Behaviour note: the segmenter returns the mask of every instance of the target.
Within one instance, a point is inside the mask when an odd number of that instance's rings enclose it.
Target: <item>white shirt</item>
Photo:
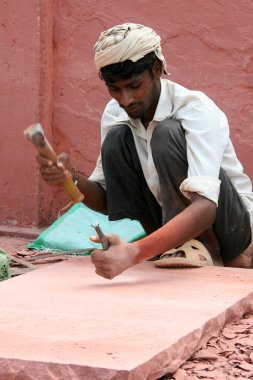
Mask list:
[[[220,185],[219,175],[220,167],[224,169],[243,200],[250,214],[252,230],[253,228],[253,200],[252,185],[248,176],[243,173],[243,168],[236,155],[231,141],[229,137],[229,128],[226,116],[215,104],[215,103],[202,92],[189,90],[169,80],[161,79],[161,93],[154,117],[146,130],[140,119],[131,119],[113,98],[107,105],[104,111],[101,122],[101,144],[104,139],[108,130],[118,124],[128,124],[132,131],[138,155],[147,184],[159,203],[161,203],[158,175],[154,165],[150,144],[153,131],[157,124],[162,120],[169,118],[180,121],[185,132],[187,146],[188,176],[180,186],[181,192],[189,198],[189,192],[196,192],[212,201],[218,205]],[[105,188],[105,183],[100,154],[95,168],[89,179],[98,182]]]

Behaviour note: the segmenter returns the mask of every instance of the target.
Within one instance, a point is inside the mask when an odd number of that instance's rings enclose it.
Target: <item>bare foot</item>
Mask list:
[[[203,245],[204,245],[209,252],[211,256],[215,266],[223,266],[223,262],[221,257],[220,254],[220,248],[219,243],[215,234],[212,228],[209,228],[209,229],[205,231],[195,239],[199,240]]]
[[[251,243],[248,248],[235,258],[231,260],[226,262],[225,265],[227,267],[245,268],[248,269],[253,268],[252,263],[253,265],[253,243]]]

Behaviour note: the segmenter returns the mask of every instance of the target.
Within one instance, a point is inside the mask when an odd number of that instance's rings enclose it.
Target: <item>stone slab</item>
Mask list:
[[[212,267],[208,268],[167,270],[154,268],[152,262],[145,262],[128,270],[113,280],[106,280],[96,275],[88,257],[74,257],[68,261],[48,266],[33,272],[0,283],[0,379],[24,379],[28,380],[75,379],[95,380],[100,379],[132,379],[156,379],[168,372],[172,373],[198,348],[219,331],[224,324],[253,309],[253,270]]]

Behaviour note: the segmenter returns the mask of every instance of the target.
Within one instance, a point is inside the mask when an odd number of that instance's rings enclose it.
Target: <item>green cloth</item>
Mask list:
[[[0,249],[0,281],[2,281],[7,279],[11,277],[10,270],[10,261],[11,261],[9,256],[8,256],[4,250]]]
[[[99,222],[101,228],[105,235],[113,233],[119,235],[124,241],[131,242],[137,240],[145,236],[145,233],[140,223],[136,220],[124,219],[117,221],[109,221],[107,216],[94,211],[90,209],[82,203],[78,203],[73,206],[63,215],[47,229],[33,242],[27,245],[29,249],[57,251],[66,251],[83,249],[83,252],[78,254],[89,254],[92,249],[101,248],[101,245],[90,241],[89,237],[92,235],[96,235],[96,230],[90,225],[94,222]]]

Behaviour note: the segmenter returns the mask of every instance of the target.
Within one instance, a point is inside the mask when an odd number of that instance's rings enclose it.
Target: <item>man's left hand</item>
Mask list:
[[[107,236],[110,244],[110,248],[106,251],[95,249],[91,254],[91,260],[95,267],[96,274],[108,279],[112,279],[123,272],[128,268],[136,264],[136,253],[137,249],[133,243],[127,243],[121,239],[118,235],[111,234]],[[92,241],[99,242],[99,238],[92,236],[91,239]]]

